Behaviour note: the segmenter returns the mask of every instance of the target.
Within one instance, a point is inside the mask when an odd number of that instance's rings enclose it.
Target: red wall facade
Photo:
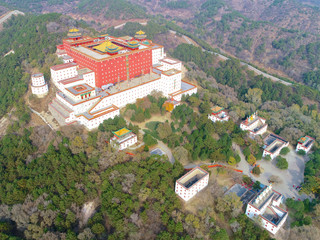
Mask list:
[[[152,65],[152,49],[148,49],[141,51],[138,50],[130,52],[125,55],[122,54],[118,56],[112,56],[108,59],[101,61],[97,61],[78,52],[72,50],[70,45],[66,42],[64,42],[64,48],[69,56],[71,56],[74,60],[81,67],[87,67],[95,72],[95,79],[97,88],[110,83],[117,83],[119,78],[121,82],[127,80],[127,62],[129,65],[129,78],[134,78],[144,74],[150,73]]]

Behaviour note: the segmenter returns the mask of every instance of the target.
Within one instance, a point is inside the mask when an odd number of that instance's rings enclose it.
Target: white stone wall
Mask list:
[[[74,77],[78,75],[77,68],[77,66],[71,66],[73,67],[66,68],[59,70],[53,70],[52,68],[50,69],[51,73],[51,77],[54,83],[56,83],[61,80],[63,80]]]
[[[73,58],[69,58],[67,59],[63,59],[64,64],[65,63],[69,63],[74,61]]]
[[[121,143],[119,147],[119,150],[122,150],[127,148],[135,144],[136,142],[137,144],[137,136],[135,136],[131,138],[126,141]]]
[[[39,87],[45,85],[45,80],[43,75],[37,77],[33,75],[31,78],[32,82],[32,86],[37,87]]]
[[[164,96],[167,97],[168,97],[169,94],[177,91],[181,89],[181,73],[178,73],[170,76],[164,75],[166,74],[161,74],[161,78],[162,80],[159,87],[157,88],[160,89],[162,91]]]
[[[65,92],[64,89],[67,88],[77,85],[81,84],[85,84],[86,82],[84,80],[81,80],[73,82],[66,84],[62,84],[61,82],[57,84],[57,86],[60,90]]]
[[[114,118],[116,116],[120,115],[120,110],[118,109],[114,111],[103,115],[99,117],[91,119],[88,119],[81,115],[80,114],[77,118],[77,121],[81,124],[83,124],[86,128],[90,130],[98,128],[101,123],[105,120],[110,118]]]
[[[209,178],[209,174],[207,174],[207,175],[195,184],[189,188],[188,189],[186,188],[176,181],[175,191],[183,200],[187,201],[191,199],[193,197],[200,191],[208,185]]]
[[[209,119],[214,122],[219,121],[224,122],[222,121],[227,121],[231,118],[230,117],[226,115],[225,117],[221,119],[218,117],[214,115],[210,114],[208,115],[208,119]]]
[[[182,65],[180,61],[176,61],[175,63],[171,63],[171,64],[165,61],[167,60],[166,59],[160,60],[160,64],[163,66],[159,67],[160,70],[165,71],[172,69],[176,69],[180,71],[181,71],[182,67]]]
[[[308,148],[305,148],[302,144],[298,143],[296,147],[296,151],[303,150],[307,153],[310,151],[313,145],[312,143]]]
[[[31,86],[32,93],[36,95],[43,95],[47,94],[49,89],[48,90],[48,85],[46,84],[40,87],[37,87]]]
[[[85,83],[94,88],[95,88],[96,84],[95,86],[95,74],[94,72],[91,72],[83,74],[83,76]]]
[[[90,109],[99,99],[100,98],[91,99],[87,100],[82,103],[74,105],[73,105],[70,103],[65,99],[59,95],[57,94],[56,96],[58,100],[62,102],[64,104],[69,108],[75,112],[75,114],[79,114],[84,112]]]
[[[164,49],[163,47],[161,48],[157,48],[152,50],[152,63],[153,65],[159,63],[159,60],[164,58]]]

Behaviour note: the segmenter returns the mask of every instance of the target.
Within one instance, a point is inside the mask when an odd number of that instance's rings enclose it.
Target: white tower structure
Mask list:
[[[45,81],[44,77],[42,73],[36,73],[38,74],[33,74],[31,78],[32,81],[31,86],[32,93],[36,95],[37,97],[41,98],[45,96],[48,92],[48,86],[46,82]]]

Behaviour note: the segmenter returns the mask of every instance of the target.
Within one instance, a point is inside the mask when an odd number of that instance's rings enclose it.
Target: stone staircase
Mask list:
[[[56,98],[54,98],[52,102],[49,105],[49,110],[54,118],[56,119],[61,126],[67,125],[65,121],[70,115],[70,114],[72,111],[71,109],[67,107]]]

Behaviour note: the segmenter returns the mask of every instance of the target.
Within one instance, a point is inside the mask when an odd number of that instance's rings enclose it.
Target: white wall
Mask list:
[[[207,175],[195,184],[189,188],[187,189],[179,183],[176,181],[175,191],[183,200],[187,201],[191,199],[193,197],[200,191],[208,185],[209,178],[209,174],[207,174]]]
[[[48,93],[48,85],[46,84],[40,87],[35,87],[31,86],[32,93],[38,95],[40,95]]]
[[[51,73],[51,77],[54,82],[56,83],[61,80],[63,80],[74,77],[78,75],[77,68],[77,66],[73,66],[69,68],[66,68],[59,70],[56,71],[52,69],[50,69]]]
[[[159,63],[159,60],[164,58],[164,49],[163,47],[161,48],[157,48],[152,50],[152,63],[153,65]]]

